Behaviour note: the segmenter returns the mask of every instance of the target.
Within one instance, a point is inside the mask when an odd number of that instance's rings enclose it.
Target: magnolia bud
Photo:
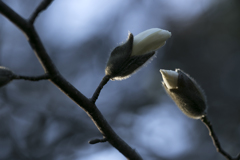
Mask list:
[[[2,66],[0,66],[0,87],[4,86],[5,85],[11,81],[12,80],[13,72],[9,69]]]
[[[198,119],[199,119],[206,115],[207,103],[206,97],[203,91],[193,78],[190,77],[190,76],[179,69],[174,70],[176,71],[166,70],[160,70],[161,73],[163,78],[163,85],[166,91],[184,114],[191,118]]]
[[[105,70],[105,74],[110,76],[112,80],[119,80],[127,78],[133,73],[135,72],[142,66],[154,55],[156,50],[165,44],[166,40],[171,36],[171,33],[167,31],[155,28],[144,31],[135,37],[130,33],[126,42],[121,45],[117,46],[112,52],[110,56]]]

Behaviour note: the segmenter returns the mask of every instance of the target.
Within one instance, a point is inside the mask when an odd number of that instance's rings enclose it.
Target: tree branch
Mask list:
[[[105,75],[101,82],[95,91],[91,99],[90,99],[94,104],[98,98],[99,95],[101,91],[105,84],[109,81],[110,77],[109,75]]]
[[[12,77],[12,79],[16,79],[14,80],[21,79],[25,80],[34,81],[45,80],[50,79],[50,75],[49,74],[45,74],[40,76],[33,76],[29,77],[31,76],[26,76],[18,75],[14,74]]]
[[[205,124],[209,131],[209,134],[212,140],[214,145],[216,148],[217,152],[221,153],[225,158],[229,160],[233,160],[233,159],[228,153],[223,150],[217,137],[214,131],[210,122],[207,117],[208,116],[205,116],[201,118],[201,121]]]
[[[125,142],[116,134],[95,105],[94,103],[93,103],[87,98],[83,95],[60,75],[58,75],[51,79],[52,82],[70,98],[82,108],[88,115],[92,120],[98,129],[102,134],[103,136],[107,138],[108,142],[126,157],[127,159],[132,160],[142,160],[141,156]]]
[[[47,53],[38,35],[35,30],[34,26],[31,23],[24,19],[15,12],[1,1],[0,2],[0,13],[1,13],[14,24],[23,31],[27,38],[31,46],[39,60],[46,73],[50,75],[50,81],[54,84],[63,92],[70,98],[85,111],[95,124],[100,132],[107,138],[108,142],[120,152],[128,159],[133,160],[142,160],[141,156],[117,135],[110,126],[105,119],[94,103],[87,98],[73,86],[69,82],[64,79],[58,71],[50,58]]]
[[[40,12],[44,10],[51,4],[53,0],[43,0],[32,14],[30,18],[29,19],[29,23],[33,24],[36,18]]]

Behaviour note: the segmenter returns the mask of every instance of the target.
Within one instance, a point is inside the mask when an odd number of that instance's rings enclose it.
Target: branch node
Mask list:
[[[29,19],[29,23],[33,24],[36,18],[40,12],[44,10],[50,5],[53,0],[43,0],[32,14],[30,18]]]

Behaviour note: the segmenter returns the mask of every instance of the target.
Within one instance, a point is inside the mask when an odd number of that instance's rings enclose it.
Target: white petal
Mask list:
[[[153,28],[148,30],[147,30],[135,36],[134,37],[133,48],[132,55],[142,55],[158,49],[163,46],[166,42],[167,39],[171,37],[171,33],[168,31],[157,28]]]
[[[178,85],[178,73],[174,71],[170,70],[165,70],[161,69],[160,71],[162,75],[163,81],[167,88],[170,89],[176,89],[178,88],[177,83]]]

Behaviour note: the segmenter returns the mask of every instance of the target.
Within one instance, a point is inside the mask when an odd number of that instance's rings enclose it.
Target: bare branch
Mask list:
[[[109,75],[105,75],[98,87],[94,93],[91,99],[92,102],[95,103],[104,85],[109,81],[110,77]]]
[[[233,159],[228,153],[223,150],[217,137],[214,131],[210,122],[207,117],[208,116],[205,116],[201,118],[201,121],[205,124],[209,131],[209,134],[212,139],[213,143],[216,148],[217,151],[223,155],[226,159],[231,160]]]
[[[49,74],[45,74],[40,76],[36,76],[32,77],[34,76],[29,77],[31,76],[26,76],[18,75],[14,74],[12,77],[12,79],[16,79],[14,80],[20,79],[32,81],[46,80],[50,79],[50,75]]]
[[[34,26],[26,20],[24,19],[6,5],[0,0],[0,12],[15,25],[20,28],[26,36],[31,46],[39,60],[46,73],[50,74],[50,81],[54,84],[63,92],[70,98],[85,111],[92,120],[97,127],[99,131],[103,134],[103,136],[107,138],[109,143],[125,156],[127,159],[136,160],[142,160],[141,156],[117,135],[110,126],[105,119],[94,103],[87,98],[73,86],[69,82],[64,79],[56,68],[52,61],[48,55],[38,35],[35,30]],[[101,89],[98,90],[98,95]]]
[[[32,25],[33,24],[36,18],[40,12],[44,10],[51,4],[53,0],[43,0],[32,14],[30,18],[29,17],[29,21]]]
[[[92,120],[102,134],[103,136],[107,138],[109,143],[125,156],[127,158],[133,160],[142,160],[141,156],[125,142],[116,134],[95,105],[94,103],[93,103],[83,95],[60,75],[56,76],[50,80],[61,90],[84,110]]]

